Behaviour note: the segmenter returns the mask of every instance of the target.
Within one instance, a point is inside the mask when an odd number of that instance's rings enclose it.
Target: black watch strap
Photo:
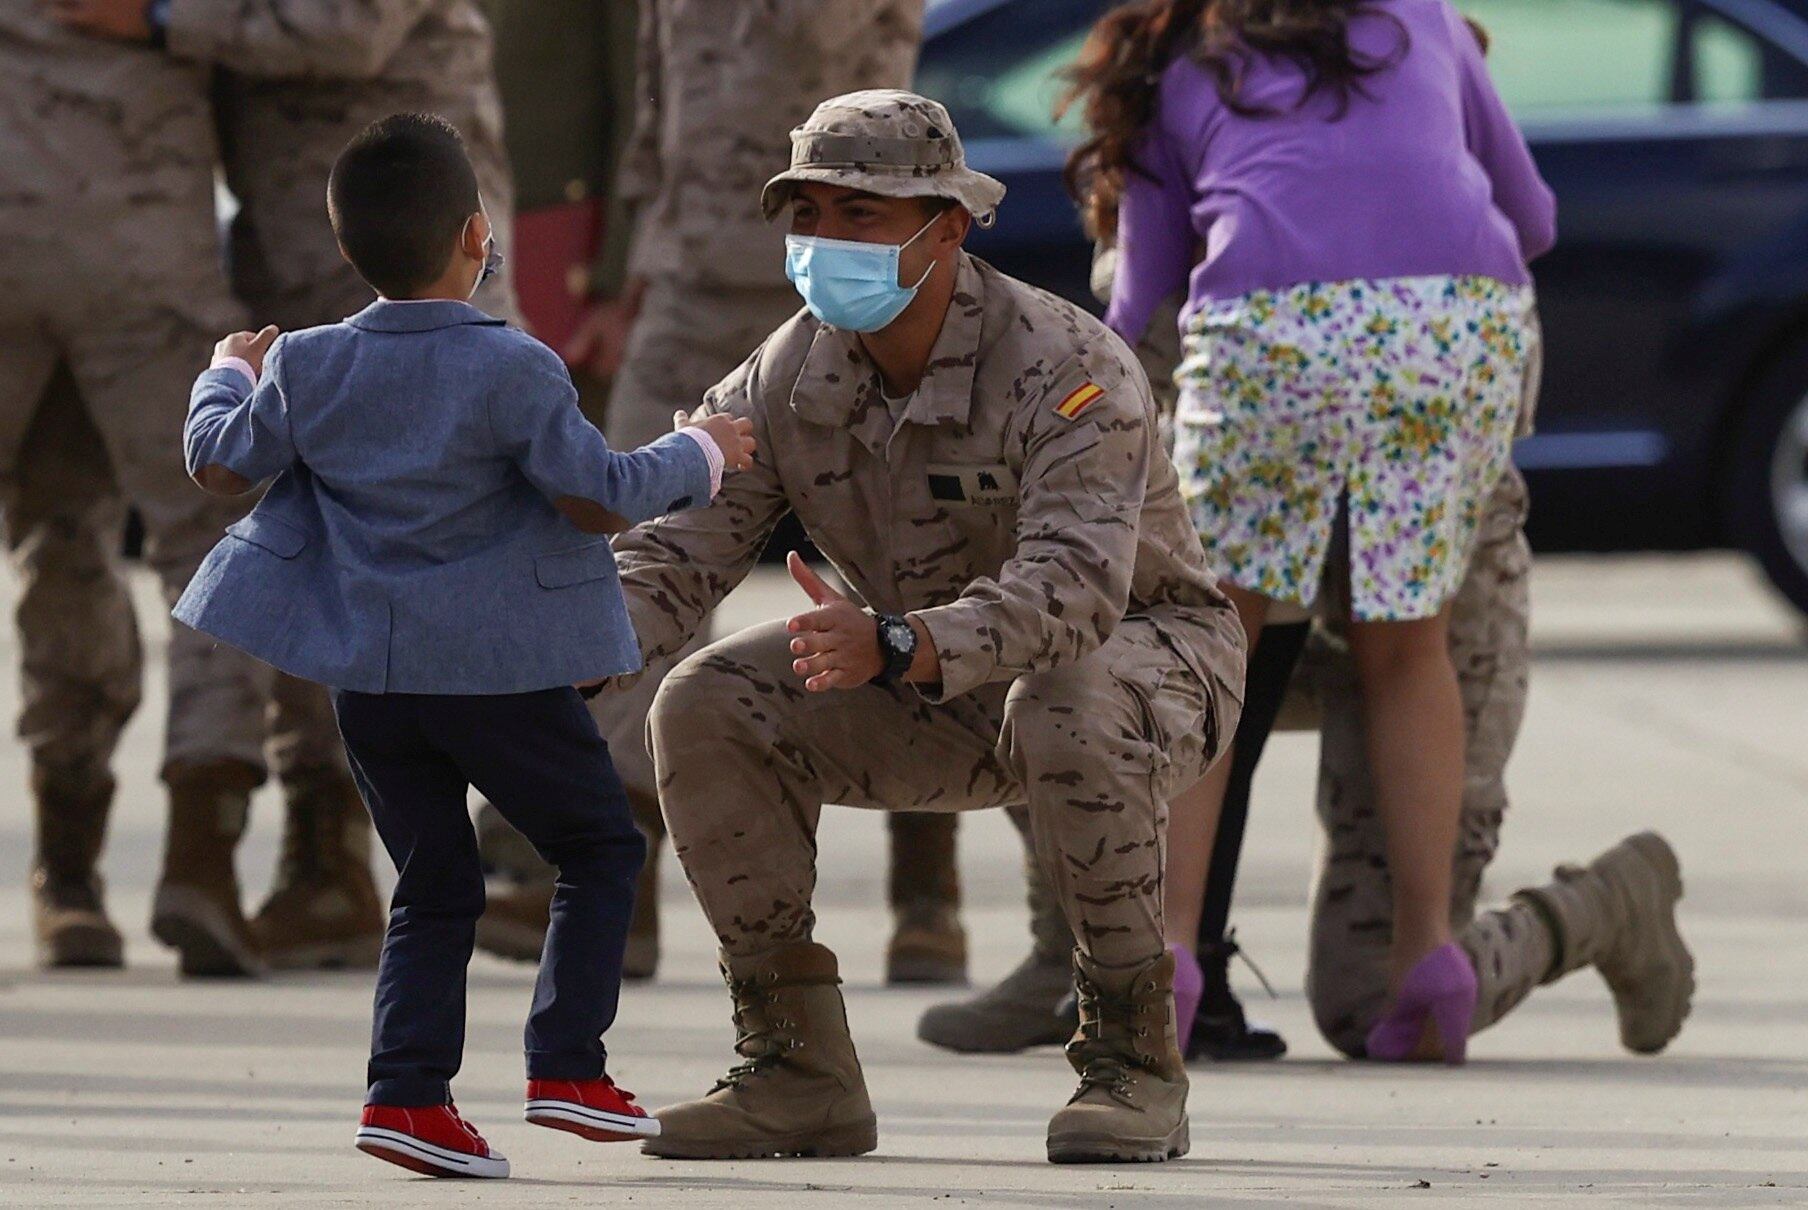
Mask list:
[[[152,47],[158,49],[167,49],[168,33],[172,0],[147,0],[144,10],[145,21],[150,33],[149,43]]]
[[[887,685],[896,683],[903,677],[915,660],[917,639],[916,633],[903,615],[876,615],[878,643],[884,663],[880,671],[873,679],[873,683]]]

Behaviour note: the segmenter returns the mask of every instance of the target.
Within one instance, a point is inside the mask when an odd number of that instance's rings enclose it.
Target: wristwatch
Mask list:
[[[876,615],[878,645],[884,662],[880,672],[873,677],[871,683],[885,685],[896,683],[907,672],[914,660],[917,648],[917,633],[903,615]]]

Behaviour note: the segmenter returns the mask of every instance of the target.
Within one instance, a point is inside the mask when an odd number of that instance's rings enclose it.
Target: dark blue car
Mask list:
[[[1518,448],[1533,491],[1532,540],[1544,551],[1748,550],[1795,605],[1808,612],[1808,0],[1457,0],[1492,34],[1491,69],[1559,200],[1559,246],[1535,266],[1548,342],[1538,433]],[[1059,175],[1071,134],[1049,117],[1062,69],[1109,0],[937,0],[931,4],[918,88],[949,105],[975,166],[1002,178],[1011,189],[1000,224],[973,241],[974,250],[1006,271],[1087,303],[1088,248]]]

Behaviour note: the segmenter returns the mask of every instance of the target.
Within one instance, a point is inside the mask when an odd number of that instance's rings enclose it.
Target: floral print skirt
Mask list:
[[[1334,529],[1348,521],[1350,610],[1357,620],[1405,620],[1434,616],[1462,581],[1482,506],[1510,457],[1535,324],[1533,290],[1483,277],[1419,277],[1300,285],[1210,303],[1186,322],[1174,453],[1190,510],[1217,567],[1239,588],[1310,607],[1319,596]]]

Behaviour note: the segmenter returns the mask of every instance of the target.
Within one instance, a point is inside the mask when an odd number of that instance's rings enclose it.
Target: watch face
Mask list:
[[[914,644],[914,632],[907,622],[899,621],[889,621],[884,624],[884,638],[886,645],[895,650],[904,651]]]

